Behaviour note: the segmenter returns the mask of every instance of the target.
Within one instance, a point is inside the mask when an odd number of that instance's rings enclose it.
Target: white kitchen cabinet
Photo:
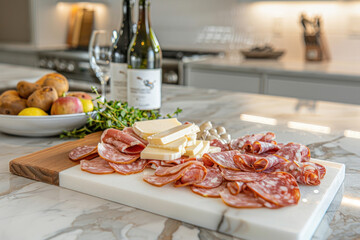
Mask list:
[[[185,85],[202,88],[217,89],[221,90],[236,91],[252,93],[263,93],[263,81],[259,74],[240,73],[237,71],[232,72],[230,71],[221,71],[217,70],[199,69],[191,68],[186,70],[186,81]]]
[[[265,94],[299,98],[306,99],[319,100],[339,102],[356,104],[360,104],[360,82],[344,80],[340,79],[336,81],[332,80],[325,79],[307,78],[302,78],[282,76],[271,76],[271,75],[267,77],[267,82],[265,90]]]

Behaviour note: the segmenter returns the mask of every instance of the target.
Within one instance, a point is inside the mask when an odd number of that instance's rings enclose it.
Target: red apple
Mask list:
[[[66,96],[68,97],[61,97],[56,100],[52,105],[51,110],[51,115],[70,114],[81,113],[85,112],[83,110],[83,106],[79,98],[70,96]]]
[[[84,92],[68,92],[66,96],[70,96],[79,98],[84,99],[92,100],[92,98],[88,93]]]

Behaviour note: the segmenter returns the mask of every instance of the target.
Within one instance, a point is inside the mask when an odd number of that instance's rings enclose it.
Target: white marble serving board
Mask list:
[[[277,209],[238,209],[229,207],[223,203],[220,198],[205,198],[191,192],[190,188],[175,188],[170,185],[162,187],[155,187],[142,180],[143,174],[152,174],[153,170],[149,169],[139,174],[125,176],[118,174],[96,175],[81,171],[79,165],[59,173],[60,186],[144,210],[220,232],[247,239],[275,239],[279,240],[298,239],[310,239],[317,227],[344,179],[346,167],[342,164],[312,159],[326,166],[327,173],[319,186],[300,186],[301,198],[299,205]]]

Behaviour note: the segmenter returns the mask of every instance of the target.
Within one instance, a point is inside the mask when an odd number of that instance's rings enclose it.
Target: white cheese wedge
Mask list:
[[[214,153],[221,152],[221,148],[220,147],[210,146],[209,151],[208,149],[208,153]]]
[[[186,137],[182,137],[174,141],[163,145],[153,144],[149,144],[148,147],[159,148],[175,151],[182,151],[184,152],[186,146],[188,141]]]
[[[210,141],[203,141],[203,148],[196,154],[189,157],[197,157],[195,158],[201,157],[204,155],[202,154],[208,153],[210,146]]]
[[[151,120],[135,122],[133,125],[133,129],[136,134],[142,138],[146,139],[150,136],[160,132],[162,132],[177,126],[181,125],[181,123],[175,118],[171,118],[169,119],[165,119]]]
[[[181,157],[182,153],[181,151],[173,151],[165,149],[157,148],[155,148],[147,146],[141,153],[140,155],[141,159],[146,159],[165,160],[173,160],[177,159]]]
[[[188,139],[187,146],[192,146],[196,144],[196,140],[197,136],[196,133],[192,133],[187,135],[186,134],[187,141]]]
[[[177,126],[162,132],[149,136],[147,140],[148,140],[150,144],[161,145],[166,144],[172,142],[189,134],[194,130],[197,126],[193,124],[186,124],[178,126]]]
[[[184,155],[187,156],[192,156],[197,154],[203,147],[203,141],[199,140],[197,140],[195,144],[191,146],[186,147],[185,149],[186,151]]]

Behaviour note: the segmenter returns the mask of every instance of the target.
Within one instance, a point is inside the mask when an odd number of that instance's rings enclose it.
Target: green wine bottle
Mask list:
[[[129,105],[144,110],[153,110],[160,109],[161,105],[161,92],[162,78],[161,67],[162,53],[157,39],[151,27],[150,20],[150,0],[139,0],[139,15],[136,32],[130,44],[128,52],[128,83],[127,92]]]

